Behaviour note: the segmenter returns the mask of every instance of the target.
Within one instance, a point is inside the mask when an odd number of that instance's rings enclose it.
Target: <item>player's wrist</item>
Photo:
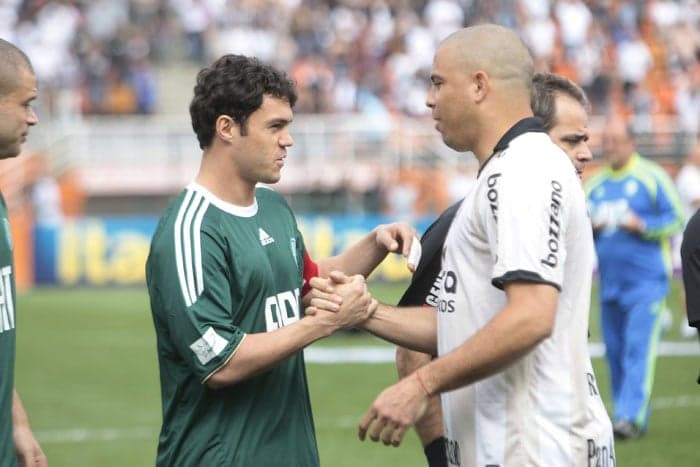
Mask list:
[[[426,383],[420,372],[421,368],[417,368],[414,372],[415,377],[421,389],[425,396],[429,398],[433,395],[433,392]]]
[[[318,312],[313,315],[306,315],[300,322],[300,324],[310,326],[310,332],[314,334],[314,339],[329,337],[337,331],[341,330],[341,326],[338,324],[337,320],[331,319],[333,317],[328,313],[332,312]]]

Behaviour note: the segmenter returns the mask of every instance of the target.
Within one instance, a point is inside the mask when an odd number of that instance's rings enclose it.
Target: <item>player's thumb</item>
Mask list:
[[[346,283],[350,281],[350,279],[345,273],[341,271],[336,270],[331,272],[330,271],[329,277],[332,281],[339,284]]]

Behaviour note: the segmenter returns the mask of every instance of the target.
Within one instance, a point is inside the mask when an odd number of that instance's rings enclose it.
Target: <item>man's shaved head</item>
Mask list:
[[[30,127],[38,123],[38,118],[32,107],[32,103],[37,97],[37,86],[35,74],[28,58],[22,51],[12,44],[0,38],[0,159],[14,157],[20,154],[22,145],[26,140]]]
[[[446,38],[436,51],[431,72],[431,86],[425,104],[432,109],[432,116],[446,145],[458,151],[472,151],[483,164],[500,138],[517,121],[532,116],[530,97],[534,68],[532,59],[526,47],[513,31],[497,25],[484,24],[459,30]]]
[[[440,46],[450,49],[454,60],[471,72],[479,70],[485,71],[492,80],[503,81],[516,86],[523,86],[530,89],[534,72],[534,66],[531,55],[516,33],[509,29],[501,26],[490,24],[483,24],[459,30],[447,37]]]
[[[3,96],[13,91],[16,87],[22,72],[26,70],[34,74],[32,65],[25,53],[11,43],[3,39],[0,39],[0,96]]]

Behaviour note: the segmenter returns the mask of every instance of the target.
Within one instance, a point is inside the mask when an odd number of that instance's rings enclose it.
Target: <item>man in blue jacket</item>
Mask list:
[[[683,209],[673,183],[666,171],[657,164],[640,156],[636,151],[634,139],[630,129],[620,120],[612,120],[606,126],[602,136],[603,151],[609,163],[586,183],[600,276],[601,326],[610,373],[614,405],[614,428],[616,437],[621,440],[637,438],[647,430],[649,416],[649,404],[653,381],[657,345],[661,332],[661,322],[671,274],[669,238],[683,227]]]

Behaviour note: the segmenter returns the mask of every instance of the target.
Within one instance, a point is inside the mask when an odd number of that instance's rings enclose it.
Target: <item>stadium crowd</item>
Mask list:
[[[515,28],[531,49],[539,70],[563,74],[581,85],[591,100],[593,115],[614,112],[633,117],[643,131],[663,124],[664,116],[677,116],[684,130],[697,133],[700,117],[700,1],[694,0],[329,0],[7,0],[0,5],[0,35],[19,44],[34,61],[43,94],[50,97],[45,109],[55,115],[152,113],[158,111],[156,71],[160,64],[184,59],[204,64],[227,52],[250,54],[288,70],[299,85],[298,113],[396,113],[424,116],[427,76],[436,44],[457,28],[482,22],[492,22]]]

